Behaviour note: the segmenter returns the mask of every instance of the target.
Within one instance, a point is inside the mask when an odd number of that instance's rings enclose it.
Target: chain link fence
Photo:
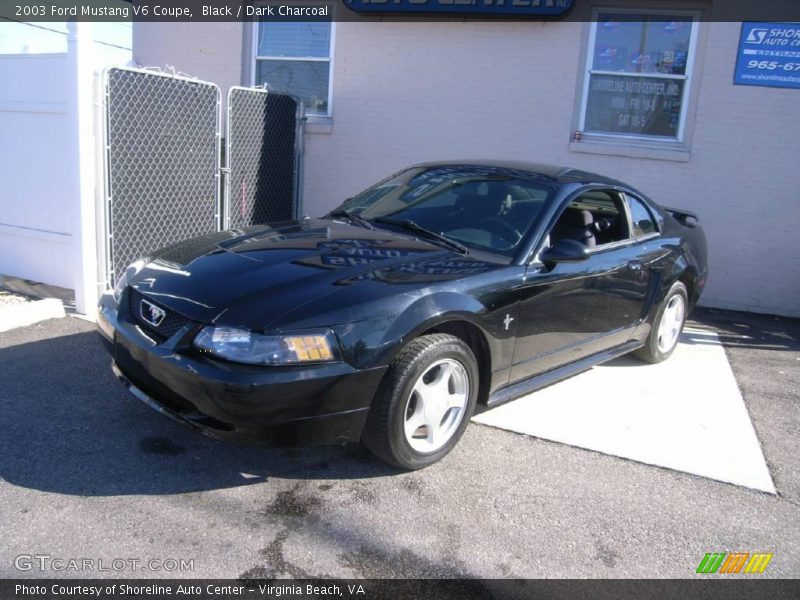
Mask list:
[[[261,88],[233,88],[229,91],[224,162],[228,168],[222,169],[220,89],[214,84],[155,70],[111,67],[104,77],[105,208],[105,274],[109,287],[131,262],[153,251],[186,239],[226,229],[293,219],[298,215],[303,127],[303,105],[293,96],[268,92]],[[182,265],[180,255],[187,247],[168,248],[164,258]],[[232,232],[220,232],[219,239],[231,238]]]
[[[131,262],[153,250],[187,238],[218,230],[220,226],[220,90],[216,85],[183,77],[138,69],[112,68],[105,73],[105,116],[107,227],[106,259],[109,286]]]
[[[226,162],[229,167],[225,217],[226,227],[245,227],[250,225],[289,220],[297,216],[299,184],[299,171],[302,136],[302,104],[290,95],[268,92],[264,89],[235,87],[229,90],[227,113]]]

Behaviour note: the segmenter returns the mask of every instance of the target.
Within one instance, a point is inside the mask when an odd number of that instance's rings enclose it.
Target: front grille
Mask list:
[[[190,323],[190,319],[180,314],[165,307],[152,299],[145,296],[133,288],[129,288],[129,311],[134,321],[147,331],[152,334],[162,342],[176,334],[184,325]],[[155,326],[143,319],[141,311],[142,300],[146,300],[166,312],[158,326]]]

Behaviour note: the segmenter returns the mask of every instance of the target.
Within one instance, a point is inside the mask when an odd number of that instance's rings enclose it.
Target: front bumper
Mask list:
[[[315,365],[276,367],[243,365],[212,359],[193,350],[189,342],[201,325],[190,323],[161,344],[155,340],[130,317],[123,298],[118,312],[111,298],[104,296],[99,307],[98,330],[113,359],[112,369],[133,395],[164,415],[213,437],[252,446],[327,445],[358,441],[373,398],[387,367],[358,370],[343,362]]]

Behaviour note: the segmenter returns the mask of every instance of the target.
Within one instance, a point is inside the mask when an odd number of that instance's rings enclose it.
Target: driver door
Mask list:
[[[528,266],[525,281],[520,290],[517,337],[510,381],[515,382],[622,344],[630,339],[643,315],[651,272],[642,258],[642,245],[631,238],[627,212],[623,199],[614,192],[592,192],[591,196],[580,196],[568,205],[550,229],[545,243],[555,243],[559,238],[568,237],[586,244],[590,256],[581,262],[563,262],[552,264],[532,263]]]

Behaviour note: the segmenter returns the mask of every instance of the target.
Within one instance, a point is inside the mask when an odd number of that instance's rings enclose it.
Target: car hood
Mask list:
[[[310,220],[220,232],[182,242],[154,253],[147,265],[131,280],[131,286],[160,303],[195,320],[259,329],[281,326],[293,314],[325,313],[355,302],[365,302],[487,270],[491,265],[417,239],[378,229],[371,230],[330,220]]]

